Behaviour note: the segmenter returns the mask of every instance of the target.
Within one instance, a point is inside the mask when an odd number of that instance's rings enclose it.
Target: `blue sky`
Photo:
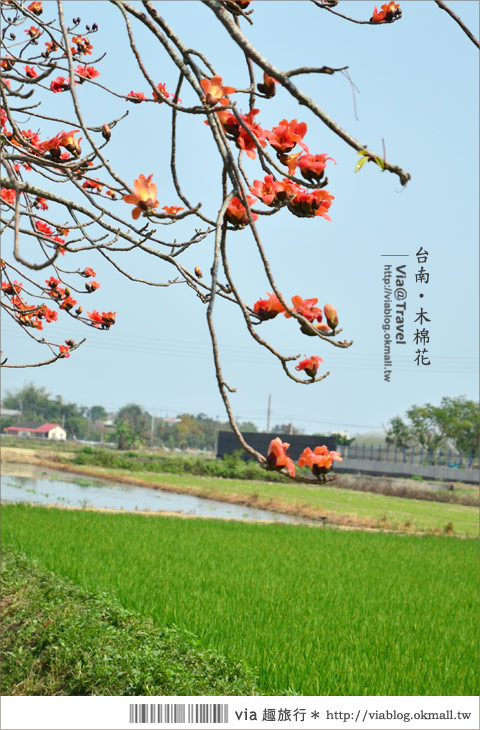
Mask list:
[[[324,382],[306,387],[287,380],[278,362],[249,338],[240,316],[231,305],[219,301],[214,308],[225,378],[238,391],[230,397],[235,414],[265,427],[268,394],[272,394],[272,423],[292,421],[307,432],[342,428],[354,433],[377,428],[415,403],[438,403],[443,396],[465,395],[477,399],[478,333],[478,51],[453,21],[432,2],[402,2],[403,19],[388,26],[364,26],[348,23],[306,2],[277,1],[252,3],[254,25],[243,28],[253,44],[281,70],[306,66],[346,66],[359,92],[355,96],[357,119],[350,84],[342,74],[297,76],[293,80],[343,127],[380,154],[384,138],[387,159],[412,173],[412,180],[402,189],[396,177],[370,164],[354,175],[357,154],[281,89],[273,100],[259,102],[261,125],[269,129],[284,118],[308,122],[306,142],[313,154],[328,152],[338,163],[328,169],[332,221],[299,219],[282,210],[277,216],[260,219],[258,226],[279,287],[286,296],[316,297],[337,307],[344,337],[355,340],[350,350],[340,350],[302,335],[292,321],[280,317],[261,325],[261,333],[286,354],[320,355],[331,374]],[[79,259],[95,269],[102,288],[83,307],[117,311],[117,323],[108,333],[83,329],[64,317],[55,330],[63,336],[87,337],[87,341],[72,357],[45,368],[4,371],[3,390],[15,390],[29,380],[84,406],[99,403],[113,411],[128,402],[137,402],[158,416],[200,412],[224,418],[223,406],[216,385],[204,309],[188,287],[150,288],[125,280],[97,255]],[[169,177],[169,112],[165,105],[128,105],[84,85],[79,91],[88,123],[99,125],[129,107],[129,117],[116,127],[107,154],[125,180],[153,172],[161,205],[179,203]],[[199,1],[160,3],[162,15],[187,45],[205,52],[227,84],[243,89],[247,83],[245,64],[220,25]],[[131,56],[119,12],[105,2],[81,2],[82,20],[101,26],[92,39],[96,50],[105,49],[108,55],[99,65],[100,79],[119,92],[149,91]],[[200,116],[180,120],[179,172],[186,195],[214,216],[220,205],[218,172],[209,133]],[[407,263],[406,345],[392,347],[392,382],[383,381],[383,262]],[[229,237],[230,264],[244,300],[251,305],[270,289],[248,228]],[[139,28],[139,46],[152,77],[173,90],[177,77],[165,53]],[[421,303],[430,318],[429,368],[415,366],[414,319]],[[36,355],[10,322],[4,324],[3,347],[11,363]],[[172,272],[144,255],[134,255],[120,261],[139,276],[167,280]],[[213,244],[210,238],[186,253],[186,264],[210,271]],[[418,266],[414,255],[420,246],[429,251],[430,283],[423,288],[414,281]],[[474,31],[478,25],[478,3],[454,2],[454,9]],[[374,2],[343,2],[337,9],[361,19],[369,19]],[[181,226],[163,229],[174,237],[189,236],[194,228],[191,218]],[[57,94],[47,102],[69,114],[70,96]],[[263,177],[257,161],[243,160],[250,179]],[[388,253],[409,255],[399,260],[381,258]],[[181,95],[185,103],[194,100],[187,88]],[[66,3],[66,14],[73,12],[73,4]]]

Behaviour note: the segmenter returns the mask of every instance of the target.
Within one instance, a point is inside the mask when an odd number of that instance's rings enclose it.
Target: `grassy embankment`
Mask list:
[[[197,635],[205,648],[212,648],[232,661],[243,660],[259,674],[258,694],[353,695],[468,695],[477,694],[478,586],[477,541],[431,536],[422,537],[312,529],[304,526],[246,524],[213,520],[189,520],[49,509],[19,505],[4,506],[3,536],[6,546],[36,558],[49,569],[88,588],[107,590],[127,609],[152,619],[155,626],[164,627],[173,623]]]
[[[157,628],[151,620],[123,608],[109,597],[97,591],[88,590],[46,570],[29,558],[6,550],[2,558],[2,695],[176,695],[222,695],[253,694],[254,676],[241,662],[231,662],[212,651],[206,651],[192,634],[174,627]]]
[[[365,477],[359,477],[356,485],[354,477],[340,476],[338,481],[328,486],[311,486],[292,483],[279,474],[269,473],[267,477],[273,481],[264,481],[266,474],[258,465],[233,458],[222,461],[201,458],[131,452],[120,454],[114,451],[86,448],[72,452],[40,451],[30,453],[15,449],[4,449],[7,460],[19,459],[91,476],[105,478],[126,484],[137,484],[154,487],[289,513],[313,517],[326,517],[330,524],[357,527],[415,532],[444,532],[461,536],[479,536],[478,507],[473,506],[478,499],[478,488],[468,486],[456,487],[454,492],[435,492],[422,490],[415,481],[415,488],[404,487],[405,480],[398,481],[375,478],[370,479],[370,486]],[[344,482],[356,488],[341,487]],[[369,488],[376,491],[362,491]]]

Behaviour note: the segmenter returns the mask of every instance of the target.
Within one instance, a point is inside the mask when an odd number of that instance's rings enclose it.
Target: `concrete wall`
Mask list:
[[[476,469],[457,469],[448,467],[434,466],[425,466],[399,462],[388,462],[372,461],[361,459],[344,458],[342,462],[334,462],[334,471],[339,474],[344,473],[355,473],[376,476],[399,477],[406,477],[416,475],[420,476],[424,479],[435,479],[476,484],[478,484],[480,479],[480,470]]]

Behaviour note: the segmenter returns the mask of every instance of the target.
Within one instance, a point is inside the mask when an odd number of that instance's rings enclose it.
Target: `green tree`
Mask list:
[[[97,420],[102,420],[107,418],[108,414],[104,407],[100,405],[93,405],[88,411],[88,415],[89,419],[93,422]]]
[[[140,439],[147,439],[149,436],[150,420],[150,416],[146,413],[142,407],[136,404],[130,403],[120,409],[117,414],[115,419],[115,423],[123,421],[127,424],[133,433]]]
[[[474,455],[478,454],[479,424],[478,404],[461,396],[456,397],[444,397],[438,407],[428,403],[422,406],[413,405],[406,412],[408,422],[397,416],[390,421],[390,426],[387,430],[386,442],[400,447],[411,446],[420,446],[430,449],[434,449],[446,446],[447,442],[451,442],[460,451],[467,453],[472,451]]]
[[[137,447],[140,443],[140,439],[126,420],[121,419],[115,421],[115,430],[113,434],[113,439],[117,444],[117,448],[120,450],[125,450]]]

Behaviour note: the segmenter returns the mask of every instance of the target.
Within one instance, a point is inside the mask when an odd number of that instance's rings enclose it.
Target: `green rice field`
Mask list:
[[[243,660],[258,673],[257,693],[268,695],[474,695],[478,693],[478,541],[444,536],[416,536],[336,530],[276,524],[264,525],[222,521],[50,509],[23,505],[3,506],[3,540],[6,545],[36,559],[46,568],[85,587],[105,590],[127,609],[152,619],[158,627],[174,624],[197,635],[203,645],[229,658]]]

